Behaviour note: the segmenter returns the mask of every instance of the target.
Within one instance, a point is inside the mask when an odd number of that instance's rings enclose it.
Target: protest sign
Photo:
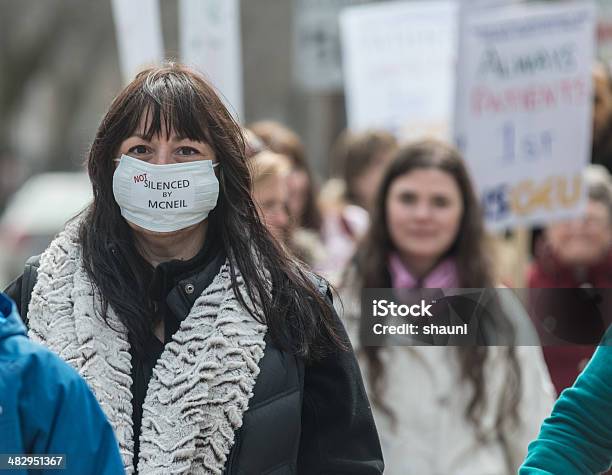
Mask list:
[[[377,128],[388,130],[403,139],[413,139],[428,135],[450,140],[450,126],[453,114],[456,51],[458,22],[458,3],[451,1],[390,2],[346,8],[340,18],[347,112],[349,127],[354,130]]]
[[[241,45],[239,0],[181,0],[179,12],[179,34],[181,57],[183,62],[196,68],[206,75],[221,94],[227,106],[237,119],[243,118],[242,50]]]
[[[487,222],[491,230],[529,224],[545,224],[553,220],[575,216],[580,212],[584,203],[581,174],[590,157],[591,129],[591,72],[595,43],[595,11],[590,1],[577,4],[523,5],[491,10],[475,11],[465,16],[462,30],[455,126],[456,140],[466,159],[481,196]]]

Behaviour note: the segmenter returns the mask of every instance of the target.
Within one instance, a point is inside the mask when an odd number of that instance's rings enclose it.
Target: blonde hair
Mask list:
[[[287,156],[294,166],[301,168],[307,168],[303,143],[300,138],[294,131],[275,121],[269,120],[262,120],[249,125],[248,129],[254,133],[272,152]]]
[[[275,153],[268,151],[262,151],[251,157],[249,161],[252,177],[253,187],[271,178],[279,178],[286,177],[289,173],[291,169],[291,163],[288,157],[284,155]]]

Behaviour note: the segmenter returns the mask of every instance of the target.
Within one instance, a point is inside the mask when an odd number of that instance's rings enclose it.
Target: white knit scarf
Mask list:
[[[144,402],[138,471],[142,474],[222,474],[231,448],[234,443],[234,433],[242,424],[243,415],[248,406],[259,371],[258,362],[264,354],[266,326],[259,323],[240,305],[231,286],[229,267],[227,260],[213,281],[197,300],[171,341],[166,346],[153,371]],[[31,338],[47,346],[75,368],[89,384],[114,429],[127,473],[133,474],[132,462],[134,446],[132,421],[131,364],[127,330],[110,307],[107,313],[108,324],[100,317],[101,303],[83,267],[81,248],[77,241],[79,222],[68,225],[41,257],[37,283],[33,291],[28,315]],[[240,290],[244,296],[244,283],[239,275]]]

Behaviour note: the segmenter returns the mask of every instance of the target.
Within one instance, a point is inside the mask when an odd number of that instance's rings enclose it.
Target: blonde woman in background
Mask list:
[[[269,120],[262,120],[249,125],[248,129],[260,139],[269,151],[284,155],[288,158],[290,165],[290,172],[288,177],[289,199],[289,211],[296,227],[306,229],[318,234],[321,226],[321,216],[316,201],[317,189],[311,168],[306,158],[303,144],[298,135],[287,127],[275,121]]]
[[[253,184],[253,196],[260,217],[269,231],[280,243],[287,244],[290,236],[290,219],[288,205],[289,194],[287,180],[290,170],[290,162],[286,156],[267,151],[263,151],[253,156],[250,160]]]
[[[298,135],[293,131],[280,123],[270,120],[263,120],[251,124],[248,129],[254,138],[258,139],[266,150],[284,156],[289,164],[289,169],[286,177],[287,191],[287,211],[290,219],[292,231],[289,246],[295,255],[320,274],[328,257],[321,239],[321,214],[316,198],[318,192],[312,171],[306,158],[304,147]]]
[[[253,180],[253,197],[258,209],[260,217],[272,235],[298,258],[311,267],[324,260],[324,253],[320,242],[315,238],[311,238],[311,233],[295,227],[293,218],[290,214],[289,197],[289,188],[291,169],[291,163],[287,156],[267,151],[263,151],[250,158],[250,164]]]

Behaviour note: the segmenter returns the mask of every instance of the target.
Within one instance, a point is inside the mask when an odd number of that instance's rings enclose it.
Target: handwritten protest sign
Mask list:
[[[455,130],[456,139],[465,156],[482,198],[486,219],[491,229],[500,229],[522,224],[544,224],[552,220],[571,217],[579,213],[584,203],[581,174],[590,156],[591,128],[591,68],[594,56],[595,10],[590,1],[577,4],[525,5],[474,12],[465,17],[462,31]]]
[[[342,11],[340,19],[346,101],[349,127],[354,130],[380,128],[390,131],[403,139],[411,139],[427,136],[449,139],[453,112],[455,77],[455,62],[458,22],[458,3],[451,1],[422,1],[418,2],[391,2],[351,7]]]

